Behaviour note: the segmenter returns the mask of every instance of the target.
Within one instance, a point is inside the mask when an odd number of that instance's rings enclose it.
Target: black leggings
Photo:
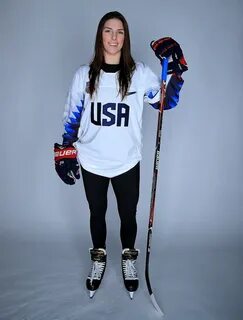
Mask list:
[[[117,200],[118,210],[121,222],[120,229],[120,236],[123,250],[125,248],[134,248],[137,231],[136,213],[139,194],[140,166],[139,162],[135,167],[124,173],[112,178],[109,178],[91,173],[81,167],[85,191],[90,210],[90,227],[92,240],[94,248],[106,248],[106,222],[105,218],[107,207],[107,193],[110,180]]]

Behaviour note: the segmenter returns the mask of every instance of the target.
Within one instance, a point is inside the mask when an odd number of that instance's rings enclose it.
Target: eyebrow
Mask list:
[[[104,27],[104,30],[106,28],[107,29],[114,30],[110,27]],[[123,28],[120,28],[116,30],[123,30],[124,32],[124,29]]]

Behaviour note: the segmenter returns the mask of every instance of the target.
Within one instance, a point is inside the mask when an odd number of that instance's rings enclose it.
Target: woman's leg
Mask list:
[[[81,167],[82,174],[86,196],[87,200],[89,204],[90,212],[90,224],[91,236],[94,248],[106,248],[106,223],[105,218],[107,207],[107,192],[110,179],[99,175],[94,174],[88,171]]]
[[[123,249],[126,248],[134,249],[135,242],[137,233],[137,226],[136,217],[137,205],[139,197],[139,192],[140,170],[140,162],[135,167],[124,173],[111,179],[112,185],[117,199],[118,207],[119,214],[121,222],[120,235]]]

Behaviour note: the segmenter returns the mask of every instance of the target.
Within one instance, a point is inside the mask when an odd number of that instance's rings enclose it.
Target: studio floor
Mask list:
[[[141,252],[137,265],[140,278],[140,286],[132,301],[123,286],[120,264],[120,252],[114,248],[108,252],[108,262],[106,272],[102,284],[92,300],[91,300],[85,287],[85,281],[90,265],[88,249],[85,244],[76,244],[72,241],[27,241],[5,237],[1,242],[0,287],[0,320],[74,320],[113,319],[120,320],[136,318],[142,320],[160,319],[159,315],[152,305],[147,289],[144,276],[144,266],[145,252]],[[234,248],[192,247],[166,247],[161,250],[155,249],[151,252],[150,269],[151,283],[158,303],[163,309],[165,313],[164,319],[173,320],[241,320],[243,311],[242,302],[242,281],[243,277],[242,266],[243,260],[239,250]]]

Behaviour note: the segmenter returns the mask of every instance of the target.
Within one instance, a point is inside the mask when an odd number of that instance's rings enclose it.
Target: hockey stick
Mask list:
[[[149,276],[149,261],[151,246],[152,235],[152,231],[154,216],[155,200],[157,180],[158,171],[159,165],[160,147],[162,127],[163,112],[165,104],[166,84],[167,74],[168,62],[167,58],[163,57],[162,62],[162,72],[161,76],[162,80],[161,87],[161,92],[160,105],[158,117],[157,131],[155,151],[154,164],[153,173],[152,188],[151,197],[150,212],[148,228],[147,242],[146,255],[145,276],[148,290],[153,304],[157,311],[159,312],[161,316],[165,316],[163,312],[156,301],[151,287]]]

